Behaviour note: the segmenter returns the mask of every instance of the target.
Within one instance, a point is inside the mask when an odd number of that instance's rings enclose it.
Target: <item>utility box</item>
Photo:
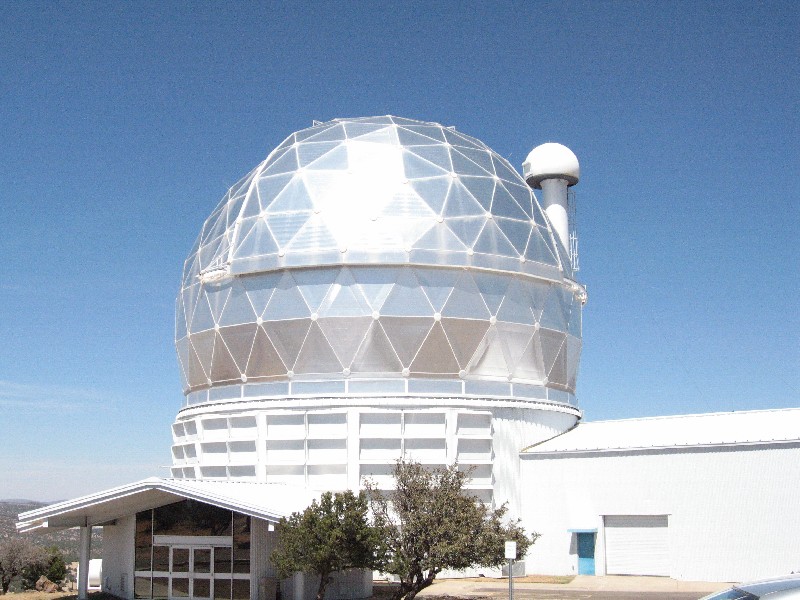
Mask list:
[[[525,561],[514,561],[512,569],[512,577],[524,577],[526,574]],[[508,577],[508,564],[504,564],[502,568],[502,577]]]

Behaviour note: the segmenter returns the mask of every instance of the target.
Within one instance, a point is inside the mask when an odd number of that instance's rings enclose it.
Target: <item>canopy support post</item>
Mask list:
[[[92,528],[88,523],[80,528],[80,542],[78,580],[78,600],[88,600],[88,589],[89,567],[91,552],[91,542]]]

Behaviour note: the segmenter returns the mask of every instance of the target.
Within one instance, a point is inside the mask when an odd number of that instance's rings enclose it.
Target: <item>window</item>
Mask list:
[[[193,500],[183,501],[137,513],[135,529],[135,563],[134,598],[151,600],[197,597],[218,600],[248,600],[250,596],[250,517]]]

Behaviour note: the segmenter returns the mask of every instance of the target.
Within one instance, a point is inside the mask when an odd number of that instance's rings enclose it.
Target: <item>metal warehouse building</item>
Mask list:
[[[522,451],[521,480],[524,488],[523,517],[527,525],[543,534],[526,563],[529,572],[657,575],[696,581],[738,581],[800,571],[800,511],[794,510],[800,490],[800,409],[723,413],[583,423],[567,433]]]

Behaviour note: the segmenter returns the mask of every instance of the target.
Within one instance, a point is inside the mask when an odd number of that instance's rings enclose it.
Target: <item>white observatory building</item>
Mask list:
[[[225,195],[206,221],[185,263],[176,311],[176,343],[186,397],[173,424],[171,477],[146,480],[21,514],[18,529],[81,527],[83,564],[88,564],[91,527],[102,526],[104,537],[103,590],[125,599],[273,600],[279,584],[283,598],[312,598],[315,587],[302,575],[278,583],[268,555],[278,542],[274,526],[280,518],[305,508],[320,492],[360,488],[366,478],[388,487],[395,461],[403,456],[433,467],[453,464],[472,469],[469,491],[488,504],[509,506],[511,516],[542,536],[519,567],[529,573],[662,575],[679,579],[736,580],[800,569],[800,516],[774,508],[789,505],[800,490],[800,409],[583,423],[575,392],[582,341],[581,315],[587,291],[576,279],[577,247],[569,190],[580,178],[579,162],[570,149],[551,142],[537,147],[525,159],[523,175],[478,139],[435,123],[387,116],[331,120],[291,134]],[[370,573],[343,573],[329,591],[329,598],[362,598],[371,595]]]
[[[580,416],[574,396],[581,345],[581,311],[586,291],[574,280],[567,243],[566,186],[578,180],[578,162],[568,149],[553,143],[532,152],[525,172],[532,185],[545,187],[547,219],[528,185],[504,159],[476,139],[441,125],[391,117],[339,119],[292,134],[225,196],[207,220],[185,266],[177,310],[176,344],[184,376],[186,402],[174,423],[173,478],[280,483],[319,490],[357,489],[365,476],[381,482],[402,455],[435,467],[457,463],[475,469],[471,489],[486,502],[518,504],[519,449],[570,429]]]

